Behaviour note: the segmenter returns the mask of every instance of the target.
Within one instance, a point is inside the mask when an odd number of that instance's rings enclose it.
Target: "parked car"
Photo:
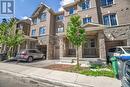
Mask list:
[[[120,58],[124,60],[129,60],[130,58],[130,46],[117,46],[117,47],[109,49],[107,53],[107,56],[110,61],[110,58],[114,56]]]
[[[39,58],[44,59],[45,59],[45,54],[41,53],[39,50],[35,49],[23,49],[25,50],[21,50],[16,56],[16,59],[19,61],[24,61],[31,62],[35,59],[41,59]]]
[[[123,77],[121,81],[122,81],[122,87],[130,87],[130,61],[126,61],[124,65],[123,72]]]

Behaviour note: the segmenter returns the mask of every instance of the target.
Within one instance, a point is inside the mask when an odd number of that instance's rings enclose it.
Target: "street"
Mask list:
[[[63,86],[59,86],[58,84],[56,85],[55,83],[55,85],[51,83],[47,82],[43,82],[42,80],[42,82],[33,80],[29,78],[27,78],[21,77],[21,78],[7,74],[0,72],[0,87],[65,87]]]

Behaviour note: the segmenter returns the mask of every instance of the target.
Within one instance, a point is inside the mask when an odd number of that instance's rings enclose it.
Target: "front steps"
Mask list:
[[[104,60],[99,59],[101,58],[80,58],[79,61],[81,65],[82,67],[82,65],[85,66],[90,66],[91,63],[98,64],[106,64],[106,61]],[[70,64],[75,65],[76,63],[76,57],[62,57],[61,59],[60,57],[60,62],[58,63],[63,64]]]

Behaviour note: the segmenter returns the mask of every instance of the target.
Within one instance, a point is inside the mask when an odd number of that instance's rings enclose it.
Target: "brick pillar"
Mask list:
[[[99,32],[98,34],[99,46],[99,55],[100,59],[106,60],[106,54],[105,41],[105,37],[103,32]]]
[[[60,41],[59,43],[60,49],[59,53],[60,57],[61,60],[64,56],[64,42],[63,38],[60,38],[59,42]]]
[[[47,45],[47,58],[45,59],[50,60],[54,58],[53,52],[54,54],[54,45],[53,45],[49,43]]]

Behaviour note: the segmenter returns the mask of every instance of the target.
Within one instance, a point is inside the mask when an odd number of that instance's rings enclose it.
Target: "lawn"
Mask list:
[[[114,74],[112,70],[111,66],[105,66],[97,64],[91,64],[91,66],[89,67],[82,67],[79,69],[77,69],[74,65],[60,64],[53,64],[55,65],[51,65],[43,68],[49,69],[62,71],[71,72],[77,73],[89,76],[101,76],[112,77],[113,79],[114,75]]]

